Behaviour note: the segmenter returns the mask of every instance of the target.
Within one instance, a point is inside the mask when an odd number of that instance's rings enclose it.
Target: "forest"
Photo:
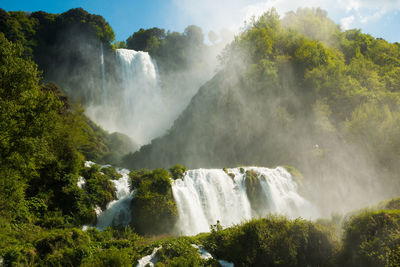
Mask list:
[[[140,29],[123,41],[114,41],[114,31],[104,18],[78,8],[59,14],[0,10],[0,266],[141,266],[142,258],[155,252],[158,266],[400,266],[400,140],[400,43],[391,43],[354,29],[344,31],[330,19],[324,10],[303,8],[282,17],[273,8],[258,18],[253,18],[233,40],[206,43],[201,27],[190,25],[181,33],[158,28]],[[180,204],[176,197],[176,186],[190,175],[192,169],[205,168],[219,169],[230,183],[242,177],[252,212],[260,210],[264,176],[244,166],[284,167],[303,196],[321,209],[319,218],[289,217],[283,214],[265,213],[228,226],[218,220],[209,225],[209,231],[191,235],[177,234],[176,226],[182,217]],[[107,131],[87,114],[86,107],[99,103],[104,84],[99,66],[104,63],[108,86],[114,83],[116,92],[122,85],[115,55],[118,48],[146,52],[156,61],[161,89],[189,91],[199,86],[167,131],[147,144],[139,144],[127,134]],[[127,178],[132,198],[129,205],[130,224],[113,224],[103,229],[96,228],[100,212],[106,211],[112,202],[118,200],[118,181]],[[120,167],[129,169],[125,178],[121,173]],[[100,61],[99,51],[104,52],[104,62]]]

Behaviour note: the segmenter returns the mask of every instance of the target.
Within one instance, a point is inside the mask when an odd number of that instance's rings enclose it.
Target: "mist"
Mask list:
[[[395,168],[390,171],[380,163],[381,159],[357,136],[358,141],[350,140],[348,135],[351,130],[352,111],[346,111],[346,105],[341,109],[335,105],[336,96],[328,96],[317,99],[314,91],[310,89],[311,77],[303,81],[302,77],[308,70],[296,60],[283,57],[276,61],[267,61],[258,63],[259,58],[264,58],[264,54],[273,53],[260,49],[245,38],[241,43],[237,37],[222,54],[221,61],[223,68],[210,80],[203,85],[164,137],[153,140],[151,144],[143,147],[140,152],[134,153],[125,158],[125,166],[133,168],[146,168],[167,167],[179,162],[190,168],[216,168],[246,166],[255,166],[272,167],[280,165],[292,165],[299,169],[305,178],[302,184],[302,194],[321,210],[321,216],[329,216],[334,213],[344,214],[352,210],[374,204],[381,200],[396,196],[400,190]],[[283,31],[294,30],[321,44],[330,51],[337,51],[340,47],[338,36],[342,28],[327,18],[326,12],[320,9],[299,9],[297,13],[291,12],[282,18]],[[266,22],[254,18],[252,22],[244,24],[243,35],[252,40],[252,29]],[[321,20],[317,23],[311,19],[299,23],[299,17],[317,16]],[[360,106],[366,100],[360,100]],[[270,12],[263,16],[271,16]],[[290,47],[283,49],[297,49]]]
[[[305,177],[302,187],[302,194],[317,206],[324,217],[336,212],[341,213],[370,205],[398,194],[399,184],[393,176],[393,171],[382,168],[381,160],[361,142],[352,142],[346,135],[346,120],[351,120],[351,112],[335,110],[335,106],[324,98],[316,99],[307,82],[302,81],[298,74],[306,72],[303,66],[289,58],[282,58],[280,63],[270,63],[272,67],[264,66],[264,78],[252,69],[260,56],[264,57],[262,50],[251,51],[251,43],[238,43],[238,37],[250,31],[259,22],[256,16],[260,10],[251,5],[237,14],[243,26],[230,28],[237,31],[235,41],[231,30],[219,31],[231,18],[221,15],[218,20],[211,19],[216,37],[205,39],[211,35],[201,31],[201,49],[193,49],[190,43],[184,43],[185,57],[188,63],[184,68],[173,68],[169,60],[151,50],[146,52],[129,49],[112,49],[79,33],[79,29],[71,29],[67,36],[69,41],[64,43],[57,52],[70,51],[79,55],[83,62],[80,68],[72,67],[59,68],[53,73],[49,70],[49,76],[61,81],[67,75],[69,82],[61,84],[76,102],[82,101],[89,117],[109,132],[119,132],[129,136],[141,151],[127,156],[123,165],[132,168],[149,168],[168,167],[179,162],[190,168],[216,168],[246,166],[274,167],[280,165],[292,165],[299,169]],[[313,40],[321,42],[327,49],[340,49],[340,41],[337,37],[342,27],[329,19],[326,12],[320,9],[314,10],[300,9],[296,12],[288,12],[281,20],[283,30],[293,29]],[[322,19],[317,23],[311,19],[303,23],[300,14],[311,17],[315,14]],[[232,9],[240,6],[233,4]]]

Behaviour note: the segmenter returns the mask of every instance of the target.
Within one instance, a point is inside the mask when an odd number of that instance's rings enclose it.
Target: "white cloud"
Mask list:
[[[352,10],[357,11],[362,7],[362,1],[360,0],[339,0],[338,4],[339,4],[340,7],[345,9],[347,13],[348,12],[351,12]]]
[[[360,22],[365,24],[371,21],[376,21],[378,20],[388,12],[389,11],[385,8],[383,8],[379,10],[370,15],[365,15],[367,16],[360,15]]]
[[[337,22],[341,24],[343,29],[348,29],[351,27],[359,27],[366,28],[380,22],[382,18],[389,13],[400,12],[400,0],[322,0],[172,0],[181,11],[182,16],[173,19],[179,19],[183,25],[195,24],[200,26],[207,31],[211,30],[217,31],[223,28],[228,28],[236,32],[244,25],[244,21],[248,21],[253,16],[258,17],[266,11],[274,7],[282,17],[286,12],[294,10],[300,7],[319,7],[327,11],[329,16]]]
[[[352,16],[345,17],[340,20],[340,23],[343,29],[346,30],[350,29],[350,26],[353,22],[355,18],[354,15],[350,15]]]

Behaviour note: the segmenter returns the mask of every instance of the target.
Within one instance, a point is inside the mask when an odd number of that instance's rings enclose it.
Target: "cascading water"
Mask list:
[[[134,192],[131,192],[129,186],[129,171],[125,169],[118,169],[117,171],[123,176],[117,180],[111,180],[115,186],[117,198],[116,200],[112,201],[107,205],[107,209],[103,211],[98,214],[96,227],[102,229],[109,226],[118,225],[126,225],[130,223],[131,219],[131,214],[130,207],[131,201],[134,195]]]
[[[279,167],[273,169],[258,167],[246,167],[223,170],[219,169],[197,169],[187,171],[182,178],[172,181],[172,190],[178,211],[178,221],[175,227],[178,235],[192,235],[210,230],[210,226],[219,222],[224,226],[230,226],[253,218],[266,216],[269,212],[294,218],[301,216],[308,219],[317,218],[319,214],[315,207],[299,194],[297,183],[286,169]],[[119,180],[112,180],[115,186],[117,194],[117,199],[109,203],[106,210],[99,213],[96,227],[103,228],[114,225],[127,225],[131,220],[131,212],[130,207],[134,192],[130,192],[128,170],[124,169],[117,169],[122,176]],[[87,162],[87,166],[90,166],[91,162]]]
[[[116,54],[118,69],[121,79],[120,83],[108,85],[103,87],[103,99],[100,104],[94,104],[87,107],[87,113],[94,121],[110,132],[121,132],[131,137],[137,144],[142,145],[148,143],[153,139],[163,134],[166,129],[170,126],[171,120],[171,115],[167,110],[159,83],[157,67],[155,63],[147,52],[136,51],[127,49],[117,49]],[[104,59],[102,53],[102,72],[103,78]],[[106,84],[105,77],[103,84]]]
[[[237,168],[227,170],[230,175],[220,169],[200,169],[187,171],[183,178],[175,180],[172,185],[172,189],[175,201],[177,205],[179,218],[176,227],[178,234],[189,235],[210,231],[210,225],[216,224],[218,220],[224,226],[230,226],[258,216],[264,216],[270,213],[275,213],[293,217],[302,216],[308,218],[314,218],[318,216],[318,213],[314,207],[297,192],[297,184],[289,173],[284,168],[280,167],[273,169],[254,167],[242,168],[242,172]],[[248,178],[247,171],[257,174],[255,179],[245,182]]]

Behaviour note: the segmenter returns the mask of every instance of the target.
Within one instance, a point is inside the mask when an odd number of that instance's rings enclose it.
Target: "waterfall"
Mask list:
[[[104,53],[103,48],[103,44],[101,41],[100,45],[101,53],[100,58],[101,62],[101,66],[102,84],[102,91],[103,93],[102,98],[105,105],[107,104],[107,99],[108,97],[106,84],[105,73]]]
[[[238,168],[228,169],[227,172],[231,175],[220,169],[199,169],[187,171],[182,179],[173,180],[172,189],[174,198],[177,205],[179,218],[176,227],[178,234],[189,235],[193,235],[202,232],[206,232],[210,230],[210,225],[214,225],[218,221],[224,226],[230,226],[255,217],[264,216],[270,213],[274,213],[284,215],[293,218],[300,216],[307,218],[314,218],[319,215],[315,207],[299,195],[297,185],[293,178],[284,168],[280,167],[273,169],[254,167],[246,167],[241,170]],[[256,174],[256,180],[252,181],[254,188],[250,188],[250,183],[246,182],[246,171],[251,171]]]
[[[107,206],[106,210],[102,211],[98,214],[96,227],[102,229],[109,226],[118,225],[126,225],[130,223],[131,219],[131,215],[130,206],[134,193],[130,191],[129,184],[129,171],[125,169],[117,169],[118,173],[122,174],[121,178],[117,180],[110,180],[113,182],[116,192],[117,199],[110,202]]]
[[[90,117],[108,131],[113,132],[121,132],[131,137],[135,143],[141,145],[149,143],[151,140],[163,134],[170,126],[172,120],[164,102],[161,88],[159,82],[158,71],[155,63],[147,52],[138,51],[126,49],[117,49],[116,52],[117,71],[120,77],[120,81],[110,84],[106,84],[105,77],[103,80],[103,99],[100,103],[91,105],[87,108],[87,112]],[[102,75],[104,76],[104,59],[102,53]]]
[[[187,171],[182,178],[172,181],[172,192],[178,211],[178,221],[175,227],[178,235],[192,235],[202,232],[210,232],[210,225],[214,225],[219,221],[221,225],[225,227],[240,223],[253,218],[264,217],[270,213],[288,216],[290,218],[302,217],[308,219],[316,219],[319,215],[317,209],[308,201],[300,195],[297,183],[287,170],[281,167],[273,169],[258,167],[245,167],[222,170],[218,169],[196,169]],[[130,191],[129,184],[129,171],[125,169],[117,169],[122,176],[119,180],[112,180],[116,189],[117,199],[109,203],[106,210],[102,211],[98,215],[96,227],[101,229],[113,225],[127,225],[131,220],[131,214],[130,205],[135,193]],[[87,162],[88,167],[93,162]]]

